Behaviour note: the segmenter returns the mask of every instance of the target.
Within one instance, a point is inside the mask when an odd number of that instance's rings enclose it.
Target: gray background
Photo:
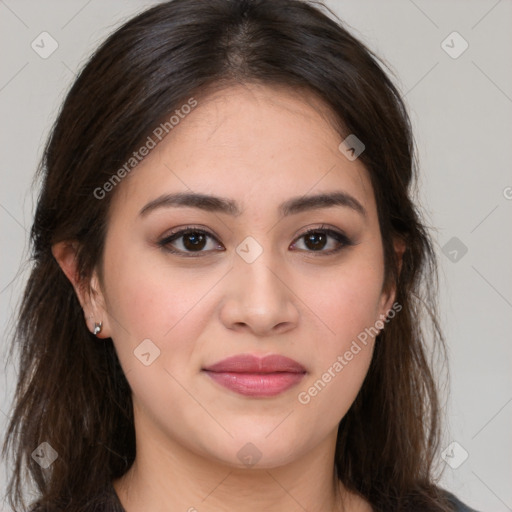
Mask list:
[[[421,164],[420,201],[435,240],[441,266],[441,320],[449,347],[451,395],[446,398],[445,450],[454,441],[458,443],[444,458],[439,452],[439,466],[444,468],[441,484],[471,506],[484,511],[512,511],[512,444],[511,440],[512,396],[510,325],[512,318],[512,249],[510,223],[512,206],[512,4],[511,0],[447,1],[408,0],[380,1],[331,0],[326,3],[348,24],[350,29],[393,67],[412,116]],[[2,49],[0,76],[1,147],[0,230],[2,253],[0,277],[2,356],[6,347],[14,313],[26,276],[27,242],[35,199],[31,181],[45,140],[65,94],[81,64],[102,39],[125,19],[155,2],[80,0],[0,0],[0,44]],[[16,369],[8,366],[2,376],[0,425],[3,433],[12,397]],[[44,60],[30,45],[45,30],[59,43],[56,51]],[[3,497],[8,468],[2,467],[0,482]],[[470,46],[455,59],[465,43],[457,35],[446,38],[456,30]]]

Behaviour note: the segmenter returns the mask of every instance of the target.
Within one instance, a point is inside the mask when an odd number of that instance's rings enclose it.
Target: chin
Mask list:
[[[209,456],[217,461],[230,467],[241,469],[271,469],[287,465],[297,458],[304,449],[303,443],[294,442],[290,436],[286,437],[279,435],[272,439],[273,434],[267,436],[271,430],[266,431],[265,435],[259,435],[247,430],[241,435],[236,435],[232,438],[227,435],[220,443],[219,440],[211,441],[211,445],[204,448],[209,452]],[[288,442],[283,442],[283,439],[288,439]],[[216,448],[212,451],[213,446]]]

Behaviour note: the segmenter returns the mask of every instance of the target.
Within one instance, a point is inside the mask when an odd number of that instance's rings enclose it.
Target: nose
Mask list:
[[[221,320],[227,328],[241,332],[246,331],[258,336],[287,332],[298,325],[299,317],[298,305],[300,301],[293,291],[294,287],[292,275],[283,263],[278,261],[278,256],[269,251],[265,251],[251,264],[235,254],[234,264],[227,281],[225,293],[220,314]]]

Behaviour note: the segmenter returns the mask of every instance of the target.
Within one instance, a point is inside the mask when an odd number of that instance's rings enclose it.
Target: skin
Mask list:
[[[54,246],[54,255],[75,287],[91,331],[95,321],[104,323],[99,338],[111,337],[133,392],[137,453],[133,467],[113,485],[127,512],[175,510],[191,511],[371,511],[367,501],[346,490],[335,477],[333,461],[338,424],[351,406],[363,382],[372,358],[373,338],[308,404],[299,403],[298,394],[310,388],[350,347],[353,340],[392,307],[395,289],[384,289],[384,257],[374,195],[368,174],[360,160],[350,161],[337,149],[342,139],[329,122],[327,108],[311,95],[274,87],[249,84],[233,86],[198,99],[198,104],[116,189],[110,212],[101,276],[96,271],[86,287],[75,278],[74,244],[63,242]],[[239,353],[285,355],[301,363],[308,371],[299,385],[271,398],[248,398],[221,387],[200,370],[205,366]],[[238,216],[186,207],[162,207],[140,216],[140,209],[160,195],[177,192],[198,192],[237,200],[243,212]],[[367,210],[365,215],[344,206],[330,206],[279,217],[278,206],[292,197],[339,191],[352,195]],[[192,225],[213,233],[197,258],[168,253],[157,244],[173,229]],[[307,229],[323,225],[346,234],[354,243],[329,256],[322,254],[340,245],[332,236],[315,252],[302,236]],[[133,353],[144,339],[149,339],[160,349],[160,356],[146,367]],[[264,252],[249,264],[235,250],[248,235],[255,239]],[[249,468],[236,455],[249,442],[261,453],[261,459]],[[183,237],[170,244],[173,249],[187,251]]]

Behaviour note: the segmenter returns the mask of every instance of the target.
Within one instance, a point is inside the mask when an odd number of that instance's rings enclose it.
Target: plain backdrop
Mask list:
[[[440,312],[449,350],[451,394],[446,402],[445,440],[437,458],[444,471],[441,483],[469,505],[484,512],[512,510],[512,374],[511,370],[512,270],[511,214],[512,210],[512,2],[508,0],[403,0],[381,1],[333,0],[326,2],[354,33],[390,65],[410,110],[419,153],[421,171],[420,202],[435,241],[441,272]],[[3,355],[7,347],[12,320],[26,277],[27,244],[36,194],[30,185],[42,148],[65,94],[88,55],[116,26],[153,3],[122,0],[0,0],[0,45],[1,179],[0,194],[1,248],[0,289]],[[3,436],[14,388],[16,369],[8,366],[1,377],[0,424]],[[45,59],[30,46],[46,31],[59,47]],[[5,483],[9,469],[3,465],[0,477],[1,496],[5,495]],[[50,38],[44,48],[51,49]]]

